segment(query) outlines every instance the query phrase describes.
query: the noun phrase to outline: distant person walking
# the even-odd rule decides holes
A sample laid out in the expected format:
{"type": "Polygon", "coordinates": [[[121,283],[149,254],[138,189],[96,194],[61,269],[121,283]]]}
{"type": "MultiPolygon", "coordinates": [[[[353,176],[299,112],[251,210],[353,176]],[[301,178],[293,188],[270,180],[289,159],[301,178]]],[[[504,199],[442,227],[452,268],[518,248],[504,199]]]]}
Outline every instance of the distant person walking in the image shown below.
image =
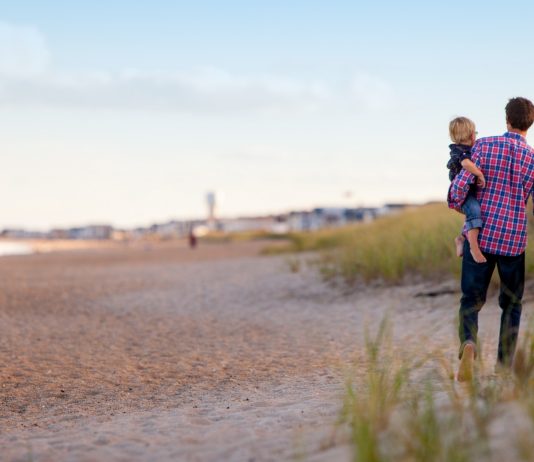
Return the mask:
{"type": "Polygon", "coordinates": [[[189,246],[191,249],[195,249],[197,245],[197,238],[194,232],[194,228],[192,227],[191,226],[190,231],[188,236],[189,246]]]}
{"type": "MultiPolygon", "coordinates": [[[[482,225],[479,236],[479,246],[486,261],[481,263],[475,261],[467,238],[464,242],[461,281],[462,294],[459,313],[460,363],[457,377],[461,382],[472,379],[474,362],[477,352],[478,314],[484,304],[492,275],[496,265],[500,279],[499,305],[502,310],[498,346],[497,369],[507,369],[511,367],[516,347],[521,315],[525,272],[525,253],[527,234],[526,204],[534,185],[534,149],[527,144],[525,137],[534,120],[534,106],[529,99],[518,97],[509,100],[505,108],[507,131],[504,135],[478,139],[471,150],[471,159],[485,177],[485,188],[477,188],[476,194],[481,207],[482,225]]],[[[476,176],[463,168],[452,181],[449,196],[449,206],[460,212],[476,176]]]]}

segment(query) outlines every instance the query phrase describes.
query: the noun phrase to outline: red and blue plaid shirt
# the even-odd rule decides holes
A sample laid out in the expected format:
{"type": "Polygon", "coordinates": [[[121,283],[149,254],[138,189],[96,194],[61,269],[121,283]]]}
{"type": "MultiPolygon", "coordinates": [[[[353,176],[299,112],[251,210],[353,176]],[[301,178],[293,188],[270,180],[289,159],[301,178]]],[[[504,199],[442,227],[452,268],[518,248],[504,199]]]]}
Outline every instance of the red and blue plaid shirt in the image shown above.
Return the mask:
{"type": "MultiPolygon", "coordinates": [[[[516,256],[524,252],[527,242],[527,227],[526,204],[534,184],[534,149],[529,146],[521,135],[510,131],[501,136],[489,137],[479,139],[472,148],[472,160],[485,176],[486,184],[485,189],[477,188],[477,198],[481,205],[483,224],[479,237],[480,249],[490,254],[516,256]]],[[[464,169],[455,178],[451,185],[449,196],[449,207],[460,211],[475,177],[464,169]]]]}

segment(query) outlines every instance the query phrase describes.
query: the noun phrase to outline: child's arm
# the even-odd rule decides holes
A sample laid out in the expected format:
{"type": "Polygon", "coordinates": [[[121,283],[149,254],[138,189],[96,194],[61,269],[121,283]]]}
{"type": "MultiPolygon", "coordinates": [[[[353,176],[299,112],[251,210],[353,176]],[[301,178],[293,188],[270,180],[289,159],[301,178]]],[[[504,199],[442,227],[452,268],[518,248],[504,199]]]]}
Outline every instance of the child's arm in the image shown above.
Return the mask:
{"type": "Polygon", "coordinates": [[[477,185],[482,188],[485,187],[485,179],[483,174],[481,170],[469,159],[465,159],[461,161],[461,163],[462,167],[470,173],[476,176],[477,178],[477,185]]]}

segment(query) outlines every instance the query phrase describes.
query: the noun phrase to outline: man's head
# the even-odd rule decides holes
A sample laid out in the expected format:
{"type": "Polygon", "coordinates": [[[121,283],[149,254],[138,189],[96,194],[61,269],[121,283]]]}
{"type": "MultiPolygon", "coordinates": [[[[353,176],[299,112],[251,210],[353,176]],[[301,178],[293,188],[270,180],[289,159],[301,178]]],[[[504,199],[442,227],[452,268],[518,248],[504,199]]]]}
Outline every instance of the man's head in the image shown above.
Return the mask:
{"type": "Polygon", "coordinates": [[[534,104],[529,100],[522,97],[517,97],[509,100],[509,101],[505,108],[506,114],[506,119],[508,130],[515,130],[525,132],[530,128],[534,121],[534,104]]]}
{"type": "Polygon", "coordinates": [[[470,146],[474,144],[476,137],[476,130],[474,122],[466,117],[457,117],[450,122],[449,127],[449,131],[450,137],[453,142],[457,144],[462,144],[470,146]]]}

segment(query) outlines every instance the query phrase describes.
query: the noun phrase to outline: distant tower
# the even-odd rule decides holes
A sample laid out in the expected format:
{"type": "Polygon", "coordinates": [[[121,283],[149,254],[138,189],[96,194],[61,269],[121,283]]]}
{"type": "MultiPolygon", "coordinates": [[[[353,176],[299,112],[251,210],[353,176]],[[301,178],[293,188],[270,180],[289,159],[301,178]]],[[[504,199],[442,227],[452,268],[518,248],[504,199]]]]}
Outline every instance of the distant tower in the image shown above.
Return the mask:
{"type": "Polygon", "coordinates": [[[207,220],[209,230],[214,230],[216,221],[215,215],[216,203],[216,197],[215,193],[211,191],[206,194],[206,199],[208,210],[208,216],[207,220]]]}

